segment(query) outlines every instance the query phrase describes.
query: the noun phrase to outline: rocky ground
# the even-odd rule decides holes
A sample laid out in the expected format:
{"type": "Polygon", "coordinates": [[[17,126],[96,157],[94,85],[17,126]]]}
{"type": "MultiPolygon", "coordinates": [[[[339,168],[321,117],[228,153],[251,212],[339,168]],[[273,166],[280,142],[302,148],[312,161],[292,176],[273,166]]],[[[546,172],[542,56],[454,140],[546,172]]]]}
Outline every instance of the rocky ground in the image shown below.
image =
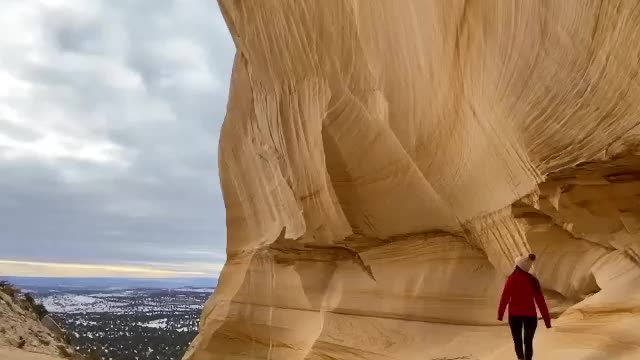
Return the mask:
{"type": "Polygon", "coordinates": [[[7,359],[16,360],[58,358],[78,359],[82,358],[75,353],[74,349],[42,324],[35,313],[31,310],[27,303],[18,296],[13,297],[0,290],[0,359],[7,359]]]}
{"type": "Polygon", "coordinates": [[[0,346],[0,360],[58,360],[63,359],[62,357],[44,354],[30,352],[23,350],[13,348],[9,347],[4,347],[0,346]]]}

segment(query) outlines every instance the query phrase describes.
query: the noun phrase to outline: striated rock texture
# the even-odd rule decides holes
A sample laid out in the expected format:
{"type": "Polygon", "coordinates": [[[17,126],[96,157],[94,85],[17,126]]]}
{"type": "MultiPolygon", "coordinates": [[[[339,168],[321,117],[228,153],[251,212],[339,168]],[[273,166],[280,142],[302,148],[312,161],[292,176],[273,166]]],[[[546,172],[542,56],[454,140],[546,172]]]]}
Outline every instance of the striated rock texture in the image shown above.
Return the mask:
{"type": "Polygon", "coordinates": [[[613,359],[640,359],[640,110],[640,9],[636,1],[442,0],[218,0],[237,48],[227,115],[221,134],[219,167],[227,213],[228,259],[216,290],[202,313],[200,333],[185,356],[185,360],[304,359],[514,359],[508,327],[496,320],[497,300],[515,257],[533,250],[539,257],[535,267],[555,318],[551,331],[540,326],[536,340],[536,358],[584,360],[613,359]]]}

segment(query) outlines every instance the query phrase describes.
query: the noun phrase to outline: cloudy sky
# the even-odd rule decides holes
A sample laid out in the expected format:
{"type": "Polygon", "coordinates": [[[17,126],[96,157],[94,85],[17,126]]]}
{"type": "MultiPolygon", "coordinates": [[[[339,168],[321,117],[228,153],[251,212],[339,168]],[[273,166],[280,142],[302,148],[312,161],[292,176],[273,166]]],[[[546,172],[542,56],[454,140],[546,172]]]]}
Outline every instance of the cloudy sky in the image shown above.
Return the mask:
{"type": "Polygon", "coordinates": [[[224,262],[225,242],[224,209],[217,175],[217,144],[226,104],[234,47],[215,0],[0,0],[0,167],[0,275],[92,275],[169,276],[216,275],[224,262]]]}

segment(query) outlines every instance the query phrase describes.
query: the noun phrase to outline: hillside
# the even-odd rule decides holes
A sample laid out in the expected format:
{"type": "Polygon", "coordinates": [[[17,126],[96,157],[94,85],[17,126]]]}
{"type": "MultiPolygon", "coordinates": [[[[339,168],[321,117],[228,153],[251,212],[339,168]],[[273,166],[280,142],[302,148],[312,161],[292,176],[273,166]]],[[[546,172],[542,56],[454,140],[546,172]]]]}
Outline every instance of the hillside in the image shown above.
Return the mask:
{"type": "Polygon", "coordinates": [[[19,293],[15,288],[6,285],[0,287],[0,359],[9,359],[13,360],[22,359],[43,359],[60,358],[75,359],[80,358],[69,344],[65,343],[61,336],[57,335],[43,324],[33,307],[19,293]]]}
{"type": "Polygon", "coordinates": [[[11,348],[0,346],[0,360],[56,360],[65,359],[58,356],[29,352],[28,351],[11,348]]]}

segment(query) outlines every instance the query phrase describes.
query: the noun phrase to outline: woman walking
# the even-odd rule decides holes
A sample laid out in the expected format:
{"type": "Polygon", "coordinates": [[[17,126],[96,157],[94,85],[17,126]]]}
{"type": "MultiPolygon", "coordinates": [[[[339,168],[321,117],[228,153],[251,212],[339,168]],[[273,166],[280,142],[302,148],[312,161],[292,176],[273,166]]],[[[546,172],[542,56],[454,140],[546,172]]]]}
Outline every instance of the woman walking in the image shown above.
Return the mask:
{"type": "Polygon", "coordinates": [[[506,281],[500,302],[498,312],[498,320],[502,321],[506,307],[509,306],[509,323],[514,343],[516,355],[519,360],[532,360],[533,356],[533,340],[537,326],[538,319],[536,309],[536,304],[547,328],[551,328],[550,318],[547,306],[538,279],[531,274],[529,272],[536,258],[534,254],[517,258],[515,269],[506,281]]]}

